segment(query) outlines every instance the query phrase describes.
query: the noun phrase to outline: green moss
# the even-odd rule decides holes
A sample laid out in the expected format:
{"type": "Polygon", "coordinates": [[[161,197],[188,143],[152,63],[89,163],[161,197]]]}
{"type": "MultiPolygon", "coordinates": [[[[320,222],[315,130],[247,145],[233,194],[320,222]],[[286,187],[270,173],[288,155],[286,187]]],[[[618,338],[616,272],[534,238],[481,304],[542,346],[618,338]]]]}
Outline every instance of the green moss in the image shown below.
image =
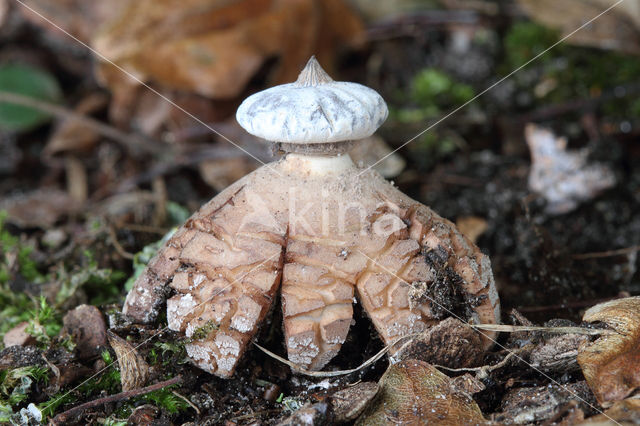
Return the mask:
{"type": "MultiPolygon", "coordinates": [[[[528,108],[594,97],[605,91],[612,91],[618,86],[636,83],[640,70],[640,58],[613,51],[577,46],[561,43],[537,59],[512,77],[519,91],[531,93],[529,105],[520,105],[528,108]]],[[[533,22],[520,22],[513,25],[504,38],[504,58],[498,70],[505,75],[516,69],[559,40],[559,32],[533,22]]],[[[609,118],[622,119],[640,119],[640,109],[635,107],[637,94],[604,101],[601,106],[602,113],[609,118]]]]}
{"type": "Polygon", "coordinates": [[[190,340],[191,341],[201,340],[207,337],[212,331],[217,330],[218,326],[211,320],[209,320],[202,326],[196,328],[193,333],[190,340]]]}
{"type": "Polygon", "coordinates": [[[18,271],[23,278],[30,282],[39,283],[46,281],[47,276],[39,273],[36,262],[30,257],[33,250],[33,246],[26,244],[22,244],[19,238],[11,234],[4,226],[6,219],[8,215],[6,211],[0,211],[0,284],[6,284],[11,277],[10,262],[10,257],[15,256],[17,261],[18,271]]]}
{"type": "Polygon", "coordinates": [[[39,300],[39,304],[36,309],[31,310],[29,313],[28,325],[26,329],[26,332],[33,336],[38,344],[42,349],[46,349],[51,346],[53,338],[57,336],[62,328],[62,321],[61,314],[57,312],[50,306],[48,304],[45,298],[42,295],[39,300]]]}
{"type": "Polygon", "coordinates": [[[133,266],[134,271],[132,275],[125,284],[125,290],[130,291],[133,287],[135,280],[141,275],[149,261],[156,255],[158,251],[171,237],[178,228],[174,228],[166,234],[159,240],[146,246],[139,252],[134,255],[133,266]]]}
{"type": "Polygon", "coordinates": [[[172,389],[178,385],[173,385],[152,392],[142,396],[139,399],[153,404],[159,408],[171,414],[175,414],[189,408],[189,404],[182,398],[174,393],[172,389]]]}
{"type": "Polygon", "coordinates": [[[178,341],[176,342],[156,342],[149,353],[149,359],[152,364],[157,365],[161,359],[164,366],[174,363],[182,363],[186,362],[186,358],[185,341],[178,341]]]}
{"type": "MultiPolygon", "coordinates": [[[[541,53],[559,40],[559,33],[556,31],[532,22],[516,22],[510,29],[506,35],[503,42],[505,57],[501,68],[502,74],[507,74],[541,53]]],[[[560,44],[552,49],[549,53],[540,57],[537,61],[538,64],[549,63],[552,59],[552,55],[562,55],[566,45],[560,44]]]]}
{"type": "Polygon", "coordinates": [[[115,367],[113,358],[108,351],[103,351],[101,355],[106,365],[104,372],[100,375],[90,379],[82,384],[76,389],[72,391],[61,391],[46,401],[37,405],[42,413],[44,418],[53,417],[63,405],[73,403],[77,401],[81,398],[84,400],[93,397],[102,393],[113,394],[120,391],[120,371],[115,367]]]}
{"type": "Polygon", "coordinates": [[[60,289],[56,296],[56,303],[59,305],[63,303],[76,293],[78,289],[83,288],[90,298],[89,303],[93,305],[99,305],[117,302],[121,292],[120,285],[127,276],[123,271],[115,270],[108,268],[99,268],[97,263],[94,259],[93,254],[88,250],[84,250],[84,264],[77,265],[69,272],[64,265],[58,269],[56,278],[60,284],[60,289]]]}
{"type": "Polygon", "coordinates": [[[44,386],[48,381],[49,377],[47,368],[36,366],[28,366],[19,368],[4,370],[0,371],[0,423],[9,423],[13,415],[19,411],[19,406],[26,401],[30,393],[33,383],[39,382],[44,386]]]}
{"type": "Polygon", "coordinates": [[[469,85],[456,81],[444,72],[434,68],[425,68],[416,74],[412,80],[410,90],[410,99],[406,100],[414,106],[390,109],[392,118],[402,123],[408,123],[423,122],[430,118],[434,118],[451,109],[473,98],[475,94],[474,89],[469,85]]]}

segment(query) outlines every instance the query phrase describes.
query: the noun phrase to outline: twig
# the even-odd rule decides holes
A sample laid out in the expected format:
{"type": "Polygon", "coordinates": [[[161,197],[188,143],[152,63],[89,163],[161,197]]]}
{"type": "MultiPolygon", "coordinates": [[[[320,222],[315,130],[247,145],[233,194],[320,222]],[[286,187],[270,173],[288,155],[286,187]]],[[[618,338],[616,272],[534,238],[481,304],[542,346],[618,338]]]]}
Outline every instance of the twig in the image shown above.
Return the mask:
{"type": "Polygon", "coordinates": [[[114,228],[110,225],[108,228],[108,232],[110,240],[119,255],[124,258],[132,261],[135,257],[135,255],[126,251],[119,242],[114,228]]]}
{"type": "Polygon", "coordinates": [[[502,367],[514,356],[518,354],[522,350],[518,350],[514,351],[511,351],[499,362],[493,365],[486,365],[478,367],[452,368],[440,365],[434,365],[435,367],[443,369],[454,372],[478,372],[485,375],[489,372],[493,371],[502,367]]]}
{"type": "Polygon", "coordinates": [[[165,228],[146,225],[137,224],[133,223],[125,223],[118,226],[121,229],[137,232],[151,233],[160,235],[164,235],[169,232],[170,228],[165,228]]]}
{"type": "Polygon", "coordinates": [[[195,410],[198,415],[201,415],[201,413],[197,406],[193,403],[187,398],[181,394],[174,390],[175,391],[172,391],[173,394],[178,397],[185,401],[189,406],[195,410]]]}
{"type": "Polygon", "coordinates": [[[571,256],[574,259],[580,260],[596,258],[602,258],[615,256],[620,255],[630,254],[635,252],[640,251],[640,245],[636,245],[625,248],[600,252],[596,252],[579,254],[575,254],[571,256]]]}
{"type": "Polygon", "coordinates": [[[618,334],[618,333],[612,330],[604,329],[594,329],[578,327],[554,327],[532,326],[516,326],[501,324],[469,324],[473,328],[491,331],[508,332],[515,333],[513,332],[530,331],[539,331],[563,334],[601,335],[618,334]]]}
{"type": "Polygon", "coordinates": [[[254,342],[255,347],[256,346],[265,353],[275,359],[287,365],[298,373],[313,377],[335,377],[353,373],[363,369],[371,365],[377,361],[388,352],[390,348],[406,338],[418,336],[420,334],[408,334],[410,335],[402,336],[395,340],[390,344],[386,346],[375,355],[367,360],[359,366],[355,368],[347,370],[327,371],[310,371],[270,351],[254,342]]]}
{"type": "Polygon", "coordinates": [[[145,153],[156,153],[162,150],[161,146],[138,136],[133,136],[92,118],[75,112],[67,108],[30,97],[4,91],[0,91],[0,102],[4,102],[31,108],[47,113],[61,119],[75,120],[91,128],[98,133],[121,144],[131,155],[139,155],[145,153]]]}
{"type": "Polygon", "coordinates": [[[101,398],[81,404],[55,416],[52,420],[52,425],[59,425],[69,423],[70,418],[78,414],[84,410],[105,404],[131,398],[149,393],[163,388],[169,386],[181,383],[183,378],[179,374],[177,377],[142,388],[132,390],[101,398]]]}

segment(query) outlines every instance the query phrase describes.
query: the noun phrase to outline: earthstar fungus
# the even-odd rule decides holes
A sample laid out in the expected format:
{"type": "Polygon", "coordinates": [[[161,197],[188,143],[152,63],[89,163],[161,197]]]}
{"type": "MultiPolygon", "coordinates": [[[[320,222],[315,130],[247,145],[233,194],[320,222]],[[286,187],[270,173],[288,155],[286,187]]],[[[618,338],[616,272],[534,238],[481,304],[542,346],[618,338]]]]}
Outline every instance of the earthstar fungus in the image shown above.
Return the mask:
{"type": "MultiPolygon", "coordinates": [[[[471,323],[495,323],[499,321],[499,303],[489,259],[450,222],[400,192],[373,170],[357,168],[345,152],[354,141],[372,135],[387,117],[387,106],[376,92],[359,84],[333,81],[312,57],[295,83],[280,85],[248,97],[238,109],[237,120],[249,133],[276,143],[286,154],[279,160],[264,166],[225,189],[193,215],[164,246],[136,282],[126,300],[123,311],[137,322],[148,323],[155,321],[166,300],[168,327],[191,338],[185,350],[198,367],[221,377],[229,377],[272,306],[278,289],[281,294],[288,359],[307,369],[320,369],[338,353],[351,325],[355,293],[385,344],[405,335],[419,332],[452,315],[471,323]]],[[[482,335],[483,346],[490,347],[492,335],[482,335]]]]}

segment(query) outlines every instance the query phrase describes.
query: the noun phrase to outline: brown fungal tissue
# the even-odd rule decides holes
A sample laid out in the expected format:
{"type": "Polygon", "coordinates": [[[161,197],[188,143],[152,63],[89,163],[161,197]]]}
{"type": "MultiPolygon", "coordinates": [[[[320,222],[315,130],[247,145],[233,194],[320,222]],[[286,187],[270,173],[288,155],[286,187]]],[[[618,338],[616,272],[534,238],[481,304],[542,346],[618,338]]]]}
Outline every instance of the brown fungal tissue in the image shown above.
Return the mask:
{"type": "MultiPolygon", "coordinates": [[[[278,161],[266,165],[227,188],[196,212],[172,237],[149,264],[126,299],[124,312],[138,322],[152,323],[165,303],[169,328],[183,332],[190,340],[185,349],[196,366],[221,377],[229,377],[270,309],[277,292],[281,292],[288,359],[308,369],[320,369],[337,354],[348,333],[357,296],[385,344],[402,336],[423,331],[450,315],[470,323],[495,323],[499,321],[499,303],[489,259],[448,221],[396,189],[373,170],[358,168],[344,152],[354,140],[370,136],[387,117],[386,104],[376,92],[359,84],[333,81],[312,57],[296,83],[277,86],[249,97],[238,109],[237,120],[250,133],[276,143],[287,153],[278,161]]],[[[491,346],[491,334],[482,336],[483,346],[491,346]]]]}

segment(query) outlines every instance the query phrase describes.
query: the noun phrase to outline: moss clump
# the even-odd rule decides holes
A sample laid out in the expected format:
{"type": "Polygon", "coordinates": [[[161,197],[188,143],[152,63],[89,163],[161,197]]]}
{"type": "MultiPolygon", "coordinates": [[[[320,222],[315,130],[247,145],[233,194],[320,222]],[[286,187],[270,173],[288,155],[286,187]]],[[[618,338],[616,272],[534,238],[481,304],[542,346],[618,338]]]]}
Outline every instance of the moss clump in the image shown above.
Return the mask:
{"type": "MultiPolygon", "coordinates": [[[[635,83],[640,72],[640,59],[635,56],[592,48],[576,46],[560,43],[513,76],[519,93],[528,95],[517,97],[523,101],[519,106],[527,108],[596,97],[606,91],[614,92],[613,99],[602,100],[601,109],[606,118],[621,120],[640,119],[640,104],[637,100],[638,87],[630,87],[635,83]]],[[[511,26],[504,39],[504,58],[498,70],[505,76],[560,40],[558,32],[533,22],[518,22],[511,26]]]]}

